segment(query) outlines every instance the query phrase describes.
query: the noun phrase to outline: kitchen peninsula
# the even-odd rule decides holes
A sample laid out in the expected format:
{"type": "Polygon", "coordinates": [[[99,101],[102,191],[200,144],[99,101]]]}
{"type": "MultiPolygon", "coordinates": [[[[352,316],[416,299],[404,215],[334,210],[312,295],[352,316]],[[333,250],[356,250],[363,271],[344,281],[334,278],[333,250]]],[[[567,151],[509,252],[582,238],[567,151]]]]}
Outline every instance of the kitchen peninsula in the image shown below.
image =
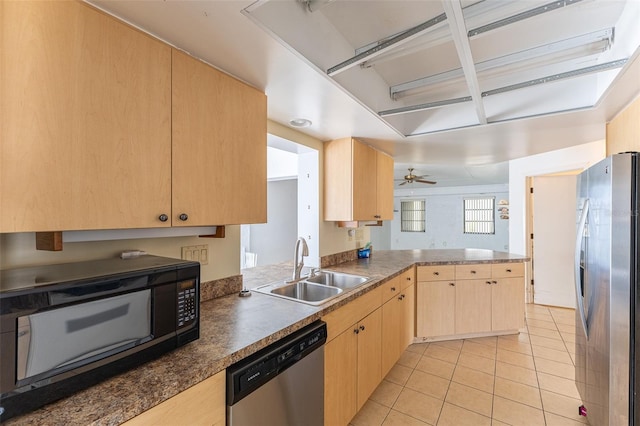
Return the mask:
{"type": "MultiPolygon", "coordinates": [[[[318,307],[253,292],[253,297],[240,298],[234,293],[201,303],[201,332],[200,339],[133,370],[112,378],[72,396],[25,415],[8,420],[5,425],[30,424],[84,424],[111,425],[123,423],[216,375],[222,377],[225,368],[293,332],[344,307],[350,310],[351,303],[377,290],[381,291],[385,284],[401,276],[415,279],[415,267],[479,265],[490,266],[510,264],[516,267],[529,259],[520,255],[477,249],[375,251],[370,259],[359,259],[331,266],[326,269],[371,277],[367,283],[318,307]]],[[[281,268],[281,275],[272,267],[264,280],[256,271],[249,271],[244,279],[248,287],[290,277],[291,269],[281,268]]],[[[216,404],[224,406],[224,380],[215,398],[204,395],[211,403],[198,409],[213,411],[216,404]]],[[[524,316],[524,281],[521,277],[522,312],[524,316]]],[[[179,415],[180,407],[176,407],[174,415],[179,415]]]]}

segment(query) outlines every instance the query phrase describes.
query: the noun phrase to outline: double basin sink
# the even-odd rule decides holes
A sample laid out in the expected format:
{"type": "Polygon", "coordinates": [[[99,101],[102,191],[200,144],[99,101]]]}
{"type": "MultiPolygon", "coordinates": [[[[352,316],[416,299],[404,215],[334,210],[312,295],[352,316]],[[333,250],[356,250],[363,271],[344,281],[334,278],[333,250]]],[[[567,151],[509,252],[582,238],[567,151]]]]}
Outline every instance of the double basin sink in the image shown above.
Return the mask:
{"type": "Polygon", "coordinates": [[[349,290],[357,287],[367,282],[370,278],[357,275],[330,271],[321,271],[313,275],[302,278],[298,281],[281,283],[281,282],[269,284],[255,288],[254,291],[313,305],[320,305],[339,295],[345,290],[349,290]]]}

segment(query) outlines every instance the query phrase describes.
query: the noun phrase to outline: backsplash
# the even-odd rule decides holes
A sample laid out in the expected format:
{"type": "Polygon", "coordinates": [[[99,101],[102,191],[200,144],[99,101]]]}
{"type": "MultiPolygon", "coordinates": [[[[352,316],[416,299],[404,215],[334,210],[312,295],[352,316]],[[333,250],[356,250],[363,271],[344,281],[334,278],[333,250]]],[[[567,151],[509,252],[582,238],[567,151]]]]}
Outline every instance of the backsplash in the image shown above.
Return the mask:
{"type": "Polygon", "coordinates": [[[228,277],[200,283],[200,301],[202,302],[206,301],[231,294],[240,292],[243,287],[243,275],[236,275],[228,277]]]}
{"type": "Polygon", "coordinates": [[[330,267],[339,264],[355,260],[358,258],[358,249],[354,249],[338,253],[322,256],[320,260],[321,268],[330,267]]]}

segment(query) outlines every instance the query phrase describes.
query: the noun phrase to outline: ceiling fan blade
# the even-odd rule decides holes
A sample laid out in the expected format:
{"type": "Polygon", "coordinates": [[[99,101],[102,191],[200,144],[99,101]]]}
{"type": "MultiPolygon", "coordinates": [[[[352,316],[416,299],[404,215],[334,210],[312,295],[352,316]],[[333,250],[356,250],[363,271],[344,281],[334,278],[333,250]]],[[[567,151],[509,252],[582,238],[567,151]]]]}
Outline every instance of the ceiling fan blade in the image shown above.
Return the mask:
{"type": "Polygon", "coordinates": [[[405,185],[407,183],[406,179],[405,181],[399,184],[399,186],[405,185]]]}
{"type": "Polygon", "coordinates": [[[424,183],[429,184],[435,184],[438,182],[425,180],[419,179],[415,179],[416,182],[424,183]]]}

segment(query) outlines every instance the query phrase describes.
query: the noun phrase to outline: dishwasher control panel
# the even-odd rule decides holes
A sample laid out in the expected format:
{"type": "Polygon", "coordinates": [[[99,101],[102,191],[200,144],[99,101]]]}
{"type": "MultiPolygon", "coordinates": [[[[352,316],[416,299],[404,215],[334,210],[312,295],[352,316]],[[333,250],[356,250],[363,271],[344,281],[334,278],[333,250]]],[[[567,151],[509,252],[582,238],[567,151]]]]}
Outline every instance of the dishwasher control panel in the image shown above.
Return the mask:
{"type": "Polygon", "coordinates": [[[227,368],[227,399],[228,405],[237,402],[293,364],[308,354],[323,346],[326,341],[327,335],[326,323],[318,321],[286,337],[251,356],[227,368]]]}

